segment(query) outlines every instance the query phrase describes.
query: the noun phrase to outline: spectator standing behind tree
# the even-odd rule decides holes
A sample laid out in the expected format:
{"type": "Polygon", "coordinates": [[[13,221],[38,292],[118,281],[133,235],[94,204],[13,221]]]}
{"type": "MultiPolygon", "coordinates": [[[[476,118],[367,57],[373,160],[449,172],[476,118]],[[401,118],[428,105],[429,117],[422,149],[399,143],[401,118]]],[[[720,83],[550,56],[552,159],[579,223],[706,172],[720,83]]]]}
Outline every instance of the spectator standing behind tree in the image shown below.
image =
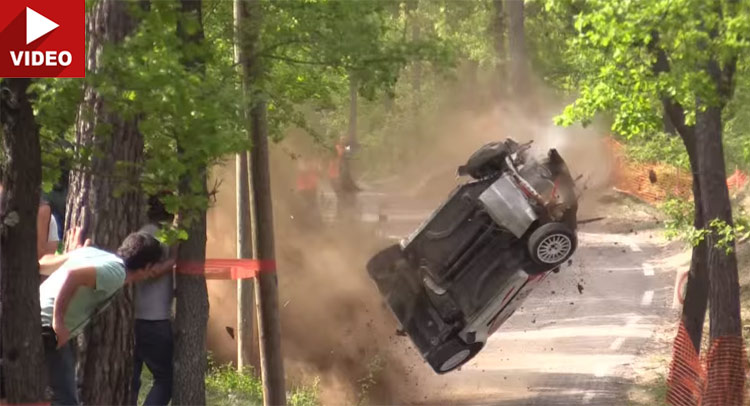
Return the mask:
{"type": "Polygon", "coordinates": [[[60,239],[58,231],[61,227],[52,213],[51,205],[46,200],[42,199],[39,206],[37,222],[37,234],[38,258],[41,258],[46,255],[54,255],[57,251],[60,239]]]}
{"type": "Polygon", "coordinates": [[[78,401],[75,366],[70,339],[78,336],[97,313],[108,305],[111,299],[125,284],[135,282],[158,270],[164,265],[160,262],[162,255],[161,245],[153,236],[142,232],[129,234],[118,249],[116,255],[90,246],[79,248],[63,255],[55,256],[46,256],[39,261],[40,273],[50,275],[40,286],[41,323],[49,383],[53,391],[52,405],[78,405],[78,401]]]}
{"type": "MultiPolygon", "coordinates": [[[[38,209],[37,222],[37,251],[38,259],[46,255],[53,254],[57,251],[57,247],[60,239],[59,234],[59,224],[52,215],[52,210],[50,204],[43,198],[41,198],[38,209]]],[[[3,191],[3,186],[0,182],[0,197],[3,191]]],[[[2,172],[0,172],[0,179],[2,179],[2,172]]]]}
{"type": "MultiPolygon", "coordinates": [[[[133,401],[137,403],[140,386],[140,378],[144,362],[154,377],[154,383],[145,400],[145,405],[167,405],[170,401],[172,394],[173,359],[172,305],[174,294],[173,268],[177,251],[176,246],[170,247],[162,245],[162,257],[167,265],[152,273],[148,278],[135,284],[135,333],[134,372],[132,384],[133,401]]],[[[162,224],[171,222],[173,217],[166,210],[158,196],[154,196],[149,199],[148,222],[140,231],[155,236],[162,224]]]]}

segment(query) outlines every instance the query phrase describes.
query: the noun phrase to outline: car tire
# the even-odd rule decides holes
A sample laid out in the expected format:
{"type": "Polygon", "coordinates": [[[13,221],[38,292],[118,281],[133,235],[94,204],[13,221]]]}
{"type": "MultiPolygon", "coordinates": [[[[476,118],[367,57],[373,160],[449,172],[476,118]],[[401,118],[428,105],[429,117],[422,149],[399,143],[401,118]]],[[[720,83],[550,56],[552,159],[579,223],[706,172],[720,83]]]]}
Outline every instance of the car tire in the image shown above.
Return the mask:
{"type": "Polygon", "coordinates": [[[570,258],[577,248],[577,241],[576,234],[567,226],[561,223],[552,222],[543,225],[532,232],[528,239],[528,247],[529,253],[533,261],[539,265],[547,267],[547,270],[555,268],[562,264],[570,258]]]}
{"type": "Polygon", "coordinates": [[[374,280],[382,280],[389,277],[394,271],[399,261],[403,261],[404,259],[400,245],[396,244],[382,250],[379,252],[369,260],[366,266],[369,274],[374,280]]]}
{"type": "Polygon", "coordinates": [[[458,338],[454,338],[441,345],[430,353],[427,358],[428,362],[435,372],[439,374],[444,374],[456,370],[469,361],[480,352],[484,345],[483,341],[471,344],[467,344],[458,338]]]}

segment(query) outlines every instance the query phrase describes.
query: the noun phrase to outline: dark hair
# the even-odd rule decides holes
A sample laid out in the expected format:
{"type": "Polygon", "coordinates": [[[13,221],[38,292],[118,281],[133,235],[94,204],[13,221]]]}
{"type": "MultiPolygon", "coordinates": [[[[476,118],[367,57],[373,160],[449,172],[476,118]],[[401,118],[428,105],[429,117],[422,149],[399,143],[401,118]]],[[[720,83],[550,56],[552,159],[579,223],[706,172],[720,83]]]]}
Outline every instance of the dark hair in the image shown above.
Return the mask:
{"type": "Polygon", "coordinates": [[[171,222],[174,216],[166,210],[166,208],[160,199],[172,194],[169,192],[163,191],[148,198],[148,208],[147,213],[148,221],[154,223],[171,222]]]}
{"type": "Polygon", "coordinates": [[[138,270],[145,267],[150,264],[160,261],[162,257],[162,248],[160,243],[156,238],[149,234],[144,232],[136,232],[128,235],[117,250],[117,255],[122,258],[125,264],[126,270],[131,271],[138,270]]]}

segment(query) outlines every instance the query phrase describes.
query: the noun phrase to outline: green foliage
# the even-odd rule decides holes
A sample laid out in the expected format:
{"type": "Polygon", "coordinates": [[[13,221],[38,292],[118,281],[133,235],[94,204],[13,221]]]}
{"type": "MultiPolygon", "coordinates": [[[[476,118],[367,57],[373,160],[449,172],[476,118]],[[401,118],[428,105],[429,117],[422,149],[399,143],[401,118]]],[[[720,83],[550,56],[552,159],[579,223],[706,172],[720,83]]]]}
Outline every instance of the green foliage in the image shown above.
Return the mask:
{"type": "Polygon", "coordinates": [[[319,386],[320,382],[319,378],[315,378],[311,386],[296,387],[296,388],[288,394],[287,404],[291,406],[316,406],[321,404],[319,397],[319,386]]]}
{"type": "Polygon", "coordinates": [[[624,141],[626,152],[628,159],[638,162],[647,163],[665,163],[689,171],[690,167],[689,159],[683,143],[679,136],[671,135],[662,132],[651,135],[636,135],[624,141]]]}
{"type": "Polygon", "coordinates": [[[396,1],[361,1],[355,2],[318,0],[301,2],[265,2],[261,57],[269,68],[268,79],[264,84],[267,95],[271,128],[278,138],[279,132],[291,125],[305,129],[329,148],[343,133],[347,123],[349,100],[349,78],[356,79],[359,95],[368,100],[375,100],[378,96],[392,96],[403,69],[415,61],[427,61],[438,67],[450,65],[454,59],[451,52],[454,48],[448,46],[433,32],[424,32],[418,39],[405,34],[409,18],[404,4],[396,1]]]}
{"type": "Polygon", "coordinates": [[[739,61],[736,77],[734,96],[725,109],[724,116],[725,123],[724,132],[725,152],[727,164],[727,168],[729,172],[733,171],[735,167],[745,171],[750,170],[750,111],[747,107],[750,103],[750,61],[744,59],[739,61]]]}
{"type": "MultiPolygon", "coordinates": [[[[107,44],[99,58],[97,72],[88,72],[85,79],[50,79],[35,82],[32,90],[36,96],[35,113],[41,128],[44,164],[45,189],[49,189],[59,178],[61,169],[86,170],[91,156],[102,152],[78,147],[75,153],[70,142],[75,140],[75,122],[83,97],[84,85],[91,86],[105,101],[108,109],[127,119],[138,118],[138,127],[144,138],[146,159],[143,163],[141,185],[147,194],[166,190],[176,191],[182,178],[191,178],[188,193],[165,198],[164,204],[171,213],[182,213],[181,226],[188,227],[194,216],[207,208],[209,201],[199,181],[202,168],[210,167],[227,154],[250,148],[242,124],[242,100],[238,75],[232,60],[232,41],[220,36],[221,31],[213,27],[206,29],[206,40],[199,44],[186,44],[177,32],[180,23],[188,33],[199,28],[197,21],[189,21],[179,11],[179,3],[175,1],[153,2],[148,11],[132,10],[141,23],[135,32],[118,45],[107,44]],[[189,66],[188,61],[198,62],[189,66]]],[[[162,237],[168,240],[185,239],[184,231],[167,229],[162,237]]],[[[98,122],[94,132],[101,137],[110,131],[106,123],[98,122]]],[[[123,181],[115,190],[115,195],[132,186],[123,181]]],[[[80,110],[82,117],[93,115],[92,111],[80,110]]],[[[117,163],[121,170],[125,163],[117,163]]]]}
{"type": "Polygon", "coordinates": [[[697,109],[727,101],[710,80],[703,66],[715,59],[722,67],[747,53],[748,45],[746,34],[750,21],[747,17],[748,1],[742,2],[694,0],[668,0],[616,2],[597,0],[581,3],[571,0],[561,1],[551,1],[550,9],[568,11],[575,6],[581,11],[575,17],[576,35],[568,41],[567,57],[579,73],[575,81],[580,89],[579,98],[557,118],[557,124],[568,125],[578,122],[589,123],[598,112],[607,112],[613,115],[612,131],[626,136],[657,133],[661,126],[661,97],[668,97],[682,105],[686,110],[688,123],[692,123],[697,109]],[[668,71],[657,73],[654,68],[659,51],[664,51],[670,64],[668,71]]]}
{"type": "MultiPolygon", "coordinates": [[[[252,369],[240,374],[231,364],[217,365],[209,355],[208,364],[209,366],[205,380],[207,395],[207,404],[211,406],[244,406],[248,405],[259,406],[263,404],[262,383],[261,379],[255,376],[252,369]]],[[[319,379],[315,378],[311,384],[295,387],[288,392],[287,404],[291,406],[319,406],[321,403],[319,399],[319,379]]],[[[138,404],[143,404],[148,393],[153,384],[153,377],[148,368],[143,368],[141,376],[141,387],[138,404]]]]}
{"type": "Polygon", "coordinates": [[[34,104],[34,114],[40,129],[40,141],[42,153],[43,176],[42,185],[44,191],[49,192],[63,174],[62,168],[71,166],[72,151],[70,145],[75,139],[74,126],[78,104],[82,97],[82,82],[78,80],[64,79],[41,79],[31,83],[29,91],[33,96],[34,104]]]}
{"type": "Polygon", "coordinates": [[[681,239],[692,246],[696,246],[707,237],[713,241],[715,246],[728,253],[732,252],[734,243],[750,238],[750,218],[741,208],[733,213],[733,227],[722,220],[714,219],[708,223],[708,228],[696,229],[693,225],[693,220],[695,208],[693,202],[677,198],[670,198],[660,205],[660,208],[667,218],[665,222],[665,236],[670,239],[681,239]]]}
{"type": "Polygon", "coordinates": [[[569,93],[576,93],[578,82],[590,72],[591,66],[587,64],[580,58],[571,58],[568,47],[568,42],[578,34],[575,25],[576,18],[581,11],[582,2],[573,0],[527,0],[525,10],[525,18],[524,23],[527,42],[532,65],[537,73],[544,79],[546,84],[569,93]]]}
{"type": "MultiPolygon", "coordinates": [[[[206,378],[207,404],[219,406],[263,405],[263,392],[262,381],[255,375],[253,370],[249,369],[241,373],[231,364],[218,365],[209,358],[209,368],[206,378]]],[[[320,406],[319,394],[319,380],[316,378],[311,385],[296,387],[287,392],[287,403],[291,406],[320,406]]]]}
{"type": "Polygon", "coordinates": [[[262,404],[263,394],[262,389],[262,382],[254,376],[252,370],[243,371],[243,373],[238,372],[235,367],[230,364],[226,364],[220,366],[212,365],[209,370],[206,379],[206,384],[207,394],[210,394],[210,399],[207,399],[207,403],[213,404],[232,405],[262,404]]]}
{"type": "Polygon", "coordinates": [[[695,207],[692,201],[688,201],[683,199],[673,197],[666,200],[659,206],[660,210],[664,213],[667,219],[665,221],[666,237],[670,239],[679,238],[688,241],[694,241],[690,233],[694,230],[693,223],[695,207]]]}

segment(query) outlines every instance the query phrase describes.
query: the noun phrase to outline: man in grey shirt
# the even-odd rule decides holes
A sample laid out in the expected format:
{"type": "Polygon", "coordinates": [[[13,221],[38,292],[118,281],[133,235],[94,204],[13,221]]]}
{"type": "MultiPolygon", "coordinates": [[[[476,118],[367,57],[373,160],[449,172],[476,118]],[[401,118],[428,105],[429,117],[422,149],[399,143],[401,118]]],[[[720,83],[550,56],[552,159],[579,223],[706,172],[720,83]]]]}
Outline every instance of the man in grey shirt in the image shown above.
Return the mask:
{"type": "MultiPolygon", "coordinates": [[[[172,306],[174,294],[173,267],[152,273],[150,278],[135,284],[135,330],[134,373],[132,385],[133,399],[137,401],[140,388],[140,376],[144,362],[154,376],[154,383],[146,398],[144,405],[167,405],[170,401],[172,393],[173,361],[172,306]]],[[[139,230],[155,236],[162,223],[171,221],[172,216],[167,212],[157,197],[151,197],[149,201],[148,224],[139,230]]],[[[173,264],[176,257],[176,247],[170,248],[162,244],[164,260],[169,259],[173,264]]]]}

